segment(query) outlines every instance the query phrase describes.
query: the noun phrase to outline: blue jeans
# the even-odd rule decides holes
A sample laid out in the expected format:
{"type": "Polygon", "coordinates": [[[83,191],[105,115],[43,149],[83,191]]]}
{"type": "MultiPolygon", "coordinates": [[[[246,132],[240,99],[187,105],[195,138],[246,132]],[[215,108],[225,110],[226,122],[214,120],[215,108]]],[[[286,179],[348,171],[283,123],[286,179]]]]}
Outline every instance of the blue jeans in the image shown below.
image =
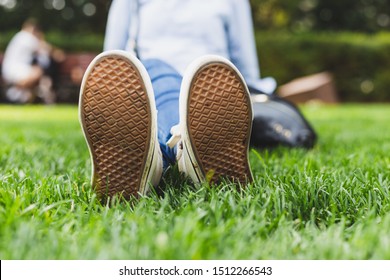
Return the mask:
{"type": "Polygon", "coordinates": [[[158,126],[158,139],[161,150],[162,150],[164,170],[170,165],[176,163],[176,149],[169,148],[166,143],[170,139],[171,135],[170,131],[171,127],[179,123],[179,99],[182,76],[172,67],[163,61],[156,59],[150,59],[142,61],[150,77],[154,92],[157,110],[158,110],[157,118],[158,126]]]}

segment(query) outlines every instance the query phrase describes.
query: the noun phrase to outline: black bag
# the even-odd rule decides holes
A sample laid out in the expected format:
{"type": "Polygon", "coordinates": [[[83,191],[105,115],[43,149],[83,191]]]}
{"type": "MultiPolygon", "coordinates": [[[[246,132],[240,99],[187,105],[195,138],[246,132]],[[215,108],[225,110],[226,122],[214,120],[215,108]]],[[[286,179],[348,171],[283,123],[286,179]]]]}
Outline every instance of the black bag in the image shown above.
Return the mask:
{"type": "Polygon", "coordinates": [[[254,117],[251,138],[251,146],[258,148],[271,148],[282,145],[282,146],[295,147],[312,148],[316,142],[317,138],[317,134],[296,106],[289,102],[275,95],[260,94],[251,94],[254,117]]]}

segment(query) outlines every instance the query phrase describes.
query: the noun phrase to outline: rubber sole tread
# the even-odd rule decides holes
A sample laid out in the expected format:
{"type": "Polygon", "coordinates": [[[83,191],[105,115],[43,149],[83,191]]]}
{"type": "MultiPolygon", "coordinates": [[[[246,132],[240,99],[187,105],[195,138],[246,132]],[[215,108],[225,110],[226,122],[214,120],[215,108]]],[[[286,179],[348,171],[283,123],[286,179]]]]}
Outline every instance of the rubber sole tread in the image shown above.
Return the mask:
{"type": "Polygon", "coordinates": [[[197,161],[207,180],[211,182],[218,182],[223,178],[244,184],[252,181],[252,177],[248,160],[248,151],[252,121],[252,114],[249,96],[246,91],[246,87],[235,71],[225,64],[217,62],[213,62],[205,65],[198,70],[193,79],[190,88],[188,103],[188,113],[187,120],[189,136],[191,140],[191,144],[197,161]]]}
{"type": "Polygon", "coordinates": [[[96,61],[92,69],[87,75],[81,102],[81,118],[84,132],[92,155],[93,165],[93,178],[92,183],[99,196],[105,198],[118,194],[127,199],[131,196],[137,196],[144,171],[150,143],[151,119],[150,107],[142,78],[136,67],[130,61],[119,56],[108,56],[96,61]]]}

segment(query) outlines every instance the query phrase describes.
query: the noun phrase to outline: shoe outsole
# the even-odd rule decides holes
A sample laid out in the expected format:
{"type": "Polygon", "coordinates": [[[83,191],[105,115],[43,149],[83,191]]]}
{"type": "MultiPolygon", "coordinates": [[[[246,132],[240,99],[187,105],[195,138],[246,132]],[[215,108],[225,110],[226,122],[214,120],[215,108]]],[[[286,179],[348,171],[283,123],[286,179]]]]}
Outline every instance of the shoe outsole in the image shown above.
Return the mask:
{"type": "Polygon", "coordinates": [[[252,110],[250,98],[245,84],[242,78],[230,65],[220,61],[214,61],[200,66],[192,77],[187,100],[187,128],[192,150],[189,154],[196,158],[192,163],[199,166],[201,173],[198,177],[215,184],[224,179],[244,184],[253,181],[248,159],[248,152],[252,122],[252,110]]]}
{"type": "Polygon", "coordinates": [[[152,115],[150,102],[145,84],[143,75],[133,61],[121,53],[114,53],[99,55],[90,65],[84,77],[80,93],[80,119],[84,134],[90,150],[92,163],[92,183],[99,196],[105,198],[120,195],[127,199],[131,196],[137,196],[145,191],[149,169],[153,160],[151,149],[152,115]]]}

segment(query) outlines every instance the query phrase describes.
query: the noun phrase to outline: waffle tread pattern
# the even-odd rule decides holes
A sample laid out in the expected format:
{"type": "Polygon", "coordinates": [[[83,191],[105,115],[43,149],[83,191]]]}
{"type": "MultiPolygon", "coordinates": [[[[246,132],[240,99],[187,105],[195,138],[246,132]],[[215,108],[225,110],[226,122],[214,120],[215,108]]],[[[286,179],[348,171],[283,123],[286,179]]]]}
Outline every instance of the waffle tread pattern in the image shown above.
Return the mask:
{"type": "Polygon", "coordinates": [[[199,69],[192,81],[188,101],[188,114],[187,119],[189,134],[198,163],[208,180],[215,182],[222,178],[242,183],[246,183],[252,180],[248,158],[248,148],[252,121],[251,116],[251,107],[246,90],[245,86],[235,71],[228,66],[222,63],[215,62],[206,65],[199,69]]]}
{"type": "Polygon", "coordinates": [[[142,78],[136,67],[130,61],[118,56],[109,56],[97,61],[87,78],[83,94],[81,115],[84,130],[92,155],[94,170],[93,184],[98,194],[104,198],[119,194],[126,198],[132,195],[137,196],[140,187],[141,177],[145,167],[145,163],[150,141],[151,121],[150,107],[142,78]]]}

